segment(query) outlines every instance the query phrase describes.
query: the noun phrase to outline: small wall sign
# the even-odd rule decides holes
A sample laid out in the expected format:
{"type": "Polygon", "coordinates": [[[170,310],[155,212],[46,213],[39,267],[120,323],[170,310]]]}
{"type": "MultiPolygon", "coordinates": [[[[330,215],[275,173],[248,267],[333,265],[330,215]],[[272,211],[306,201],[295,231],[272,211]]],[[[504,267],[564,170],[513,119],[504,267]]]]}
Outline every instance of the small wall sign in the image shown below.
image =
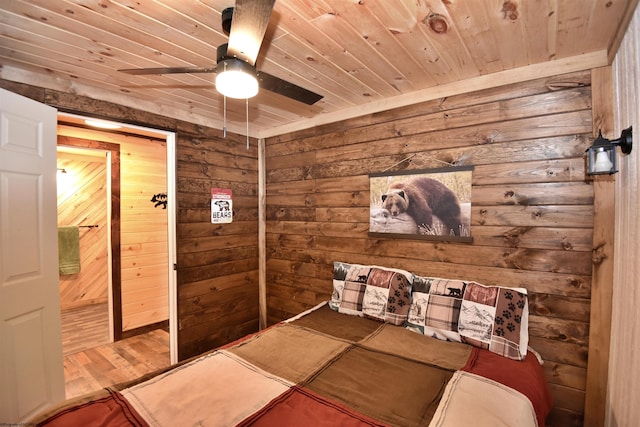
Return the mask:
{"type": "Polygon", "coordinates": [[[233,214],[232,201],[232,189],[212,188],[211,191],[211,223],[231,223],[233,214]]]}

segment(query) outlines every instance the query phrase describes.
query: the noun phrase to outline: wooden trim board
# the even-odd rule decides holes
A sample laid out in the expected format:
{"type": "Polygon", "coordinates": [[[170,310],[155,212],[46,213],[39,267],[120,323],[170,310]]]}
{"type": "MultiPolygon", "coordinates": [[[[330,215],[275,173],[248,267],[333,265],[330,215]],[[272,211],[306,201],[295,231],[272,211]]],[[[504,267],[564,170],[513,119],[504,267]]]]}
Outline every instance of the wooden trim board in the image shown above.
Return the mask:
{"type": "Polygon", "coordinates": [[[317,116],[311,119],[298,121],[289,125],[259,131],[258,138],[267,138],[277,136],[320,125],[347,120],[351,118],[393,109],[439,98],[443,98],[462,94],[540,78],[550,77],[567,73],[586,70],[607,65],[608,61],[606,51],[599,51],[578,56],[497,72],[434,87],[354,107],[327,114],[317,116]]]}
{"type": "MultiPolygon", "coordinates": [[[[612,306],[614,249],[615,221],[615,206],[614,175],[594,176],[594,218],[592,259],[593,263],[591,293],[591,304],[589,330],[589,352],[587,370],[587,384],[586,389],[584,427],[595,427],[604,425],[607,392],[612,306]]],[[[592,95],[593,133],[595,137],[600,129],[610,137],[613,129],[613,91],[611,66],[592,70],[592,95]]]]}

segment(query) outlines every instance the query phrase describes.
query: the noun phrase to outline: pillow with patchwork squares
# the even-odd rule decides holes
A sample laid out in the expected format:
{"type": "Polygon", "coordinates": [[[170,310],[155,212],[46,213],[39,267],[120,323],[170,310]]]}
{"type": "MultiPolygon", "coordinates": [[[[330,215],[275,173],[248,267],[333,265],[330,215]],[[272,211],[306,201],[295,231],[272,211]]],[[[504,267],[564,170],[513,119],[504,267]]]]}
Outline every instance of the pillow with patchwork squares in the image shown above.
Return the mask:
{"type": "Polygon", "coordinates": [[[521,360],[526,357],[528,342],[528,299],[526,289],[483,285],[477,282],[414,276],[412,298],[406,329],[443,340],[463,342],[482,348],[512,359],[521,360]]]}
{"type": "Polygon", "coordinates": [[[462,299],[466,285],[464,281],[439,278],[414,276],[412,294],[412,301],[407,322],[407,329],[429,336],[443,340],[462,342],[461,336],[458,330],[458,323],[462,299]]]}
{"type": "Polygon", "coordinates": [[[486,286],[473,282],[469,282],[464,293],[459,321],[459,330],[464,342],[483,348],[487,348],[493,352],[512,359],[522,360],[526,357],[528,344],[528,319],[529,315],[527,290],[523,288],[514,288],[498,286],[486,286]]]}
{"type": "Polygon", "coordinates": [[[368,265],[350,264],[342,262],[334,262],[333,281],[333,291],[329,306],[340,313],[370,318],[396,325],[405,325],[411,300],[412,274],[404,270],[368,265]]]}

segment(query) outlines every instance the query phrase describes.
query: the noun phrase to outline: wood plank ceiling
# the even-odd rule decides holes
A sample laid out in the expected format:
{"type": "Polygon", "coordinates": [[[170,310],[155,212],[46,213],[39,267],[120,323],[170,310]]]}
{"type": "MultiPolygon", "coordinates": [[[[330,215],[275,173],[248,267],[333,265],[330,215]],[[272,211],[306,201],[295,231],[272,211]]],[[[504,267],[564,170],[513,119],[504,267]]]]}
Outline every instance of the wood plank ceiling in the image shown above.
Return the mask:
{"type": "MultiPolygon", "coordinates": [[[[264,90],[249,101],[249,134],[260,138],[414,102],[553,74],[609,64],[639,0],[277,0],[257,64],[257,68],[325,96],[312,107],[264,90]]],[[[125,68],[181,66],[215,66],[217,46],[228,41],[221,27],[221,10],[233,5],[233,0],[3,0],[0,4],[0,78],[72,92],[222,129],[224,102],[213,86],[214,74],[178,74],[155,76],[133,76],[117,71],[125,68]]],[[[245,101],[227,100],[228,129],[245,134],[245,101]]]]}

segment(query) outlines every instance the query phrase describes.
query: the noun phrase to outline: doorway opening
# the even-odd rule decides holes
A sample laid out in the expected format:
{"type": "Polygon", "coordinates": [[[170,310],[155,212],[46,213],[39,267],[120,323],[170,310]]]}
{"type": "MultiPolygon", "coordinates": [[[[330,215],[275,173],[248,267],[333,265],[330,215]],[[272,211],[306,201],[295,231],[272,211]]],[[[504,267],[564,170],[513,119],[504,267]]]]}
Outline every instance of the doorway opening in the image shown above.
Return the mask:
{"type": "MultiPolygon", "coordinates": [[[[117,123],[120,129],[108,131],[95,129],[84,123],[87,117],[63,113],[58,114],[58,144],[62,147],[73,146],[84,151],[72,155],[87,155],[102,156],[106,177],[104,187],[113,195],[104,198],[117,199],[118,204],[105,203],[111,210],[102,229],[100,224],[93,224],[88,215],[76,217],[75,225],[98,225],[98,227],[79,230],[80,238],[95,237],[100,233],[90,233],[98,230],[109,239],[108,244],[112,254],[107,265],[110,270],[107,297],[109,320],[109,341],[117,341],[124,336],[129,336],[150,326],[168,323],[171,365],[177,362],[177,335],[176,274],[175,270],[176,256],[175,178],[175,133],[121,123],[117,123]],[[151,284],[164,288],[159,296],[155,296],[151,284]],[[119,227],[116,233],[112,224],[115,217],[119,227]],[[118,171],[120,180],[112,180],[118,171]],[[118,146],[117,154],[112,145],[118,146]],[[87,141],[92,143],[87,147],[87,141]]],[[[69,157],[69,153],[59,156],[59,169],[65,169],[60,164],[60,157],[69,157]]],[[[98,293],[82,296],[90,299],[98,293]]],[[[74,151],[63,147],[62,152],[74,151]]],[[[64,174],[60,170],[57,177],[64,174]]]]}

